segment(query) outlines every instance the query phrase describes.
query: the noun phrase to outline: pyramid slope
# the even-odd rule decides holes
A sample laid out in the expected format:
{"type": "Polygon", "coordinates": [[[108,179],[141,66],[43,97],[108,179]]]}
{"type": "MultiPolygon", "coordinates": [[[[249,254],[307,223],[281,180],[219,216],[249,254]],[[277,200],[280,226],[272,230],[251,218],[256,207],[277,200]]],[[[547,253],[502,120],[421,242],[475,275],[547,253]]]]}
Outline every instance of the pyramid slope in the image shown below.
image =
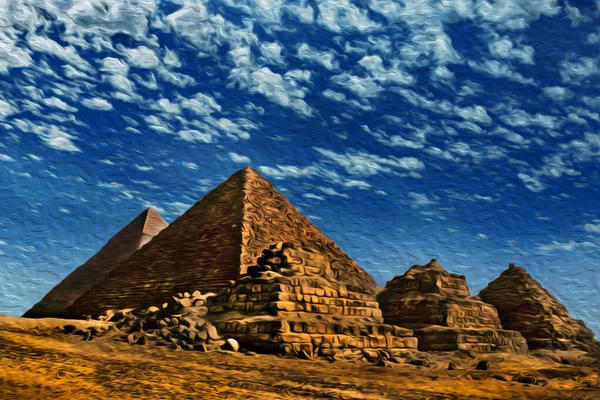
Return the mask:
{"type": "Polygon", "coordinates": [[[163,229],[169,224],[153,209],[149,208],[145,210],[110,239],[94,256],[77,268],[49,292],[45,297],[22,316],[30,318],[57,317],[62,315],[66,309],[72,305],[78,297],[102,280],[117,266],[150,241],[163,229]]]}
{"type": "Polygon", "coordinates": [[[492,281],[480,293],[480,297],[485,301],[494,305],[498,310],[502,324],[505,328],[520,331],[527,340],[530,348],[560,348],[577,347],[587,350],[594,349],[599,343],[593,339],[593,333],[582,321],[571,318],[565,306],[544,288],[523,268],[511,263],[508,268],[492,281]]]}
{"type": "Polygon", "coordinates": [[[152,304],[158,304],[175,293],[195,290],[216,292],[227,286],[253,265],[267,246],[277,241],[308,242],[324,254],[341,279],[367,292],[374,292],[377,287],[373,279],[321,232],[282,195],[256,171],[248,167],[237,172],[205,196],[163,231],[149,244],[117,268],[103,281],[79,299],[69,310],[74,315],[87,315],[101,312],[109,308],[139,308],[152,304]]]}

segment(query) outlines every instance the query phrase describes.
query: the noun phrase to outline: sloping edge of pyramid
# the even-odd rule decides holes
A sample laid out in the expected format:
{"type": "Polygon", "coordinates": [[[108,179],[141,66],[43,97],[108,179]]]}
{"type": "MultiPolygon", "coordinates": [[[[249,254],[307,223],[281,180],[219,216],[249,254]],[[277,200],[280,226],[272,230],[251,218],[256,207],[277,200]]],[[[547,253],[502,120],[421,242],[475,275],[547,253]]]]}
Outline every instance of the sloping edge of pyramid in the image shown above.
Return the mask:
{"type": "Polygon", "coordinates": [[[85,262],[74,270],[55,286],[38,302],[23,315],[24,318],[62,317],[65,311],[69,307],[82,295],[98,283],[120,264],[148,243],[169,224],[152,208],[147,208],[108,240],[102,248],[85,262]],[[122,254],[109,254],[119,250],[123,250],[122,254]]]}

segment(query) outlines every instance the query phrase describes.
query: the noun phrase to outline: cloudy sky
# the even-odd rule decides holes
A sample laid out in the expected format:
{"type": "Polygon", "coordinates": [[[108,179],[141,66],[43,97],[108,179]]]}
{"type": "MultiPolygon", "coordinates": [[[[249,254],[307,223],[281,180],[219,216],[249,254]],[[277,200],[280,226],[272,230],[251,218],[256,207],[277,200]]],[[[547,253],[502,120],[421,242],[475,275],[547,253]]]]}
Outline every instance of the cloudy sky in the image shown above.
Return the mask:
{"type": "Polygon", "coordinates": [[[170,222],[236,170],[250,164],[268,179],[382,284],[415,264],[437,257],[449,271],[465,274],[475,294],[514,260],[528,271],[599,334],[600,192],[600,0],[314,0],[304,1],[264,0],[164,1],[142,0],[0,0],[0,313],[20,315],[146,207],[153,206],[170,222]]]}

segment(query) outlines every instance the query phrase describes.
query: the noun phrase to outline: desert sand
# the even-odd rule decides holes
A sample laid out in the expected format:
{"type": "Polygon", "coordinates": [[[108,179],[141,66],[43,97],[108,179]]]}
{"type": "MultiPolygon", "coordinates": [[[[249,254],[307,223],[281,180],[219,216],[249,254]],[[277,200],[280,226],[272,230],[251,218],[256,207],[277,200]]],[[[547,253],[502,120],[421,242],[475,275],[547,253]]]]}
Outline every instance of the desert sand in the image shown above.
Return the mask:
{"type": "Polygon", "coordinates": [[[50,328],[73,325],[81,329],[96,322],[50,319],[29,320],[22,318],[2,316],[0,320],[0,399],[215,399],[225,398],[250,399],[509,399],[597,399],[600,391],[596,361],[582,352],[535,351],[527,355],[496,353],[478,354],[465,352],[416,354],[415,358],[427,357],[427,366],[412,365],[408,359],[402,364],[375,365],[365,362],[306,360],[289,357],[225,351],[207,352],[176,350],[165,347],[132,345],[101,337],[86,342],[81,335],[58,333],[50,328]],[[489,360],[489,370],[480,370],[475,367],[483,360],[489,360]],[[447,370],[450,362],[456,363],[456,370],[447,370]]]}

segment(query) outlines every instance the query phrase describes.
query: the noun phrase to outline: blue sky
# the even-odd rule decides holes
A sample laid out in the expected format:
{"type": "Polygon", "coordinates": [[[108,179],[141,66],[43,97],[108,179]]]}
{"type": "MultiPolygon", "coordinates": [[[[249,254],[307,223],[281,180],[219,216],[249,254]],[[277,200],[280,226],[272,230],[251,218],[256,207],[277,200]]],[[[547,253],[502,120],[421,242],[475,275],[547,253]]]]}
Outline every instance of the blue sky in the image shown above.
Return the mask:
{"type": "Polygon", "coordinates": [[[465,274],[474,295],[513,261],[524,267],[567,306],[573,316],[583,319],[599,335],[600,167],[600,1],[510,0],[321,0],[305,1],[259,0],[184,1],[14,0],[0,3],[0,313],[20,315],[146,207],[153,206],[170,222],[236,170],[250,164],[266,177],[381,284],[415,264],[437,257],[449,271],[465,274]]]}

